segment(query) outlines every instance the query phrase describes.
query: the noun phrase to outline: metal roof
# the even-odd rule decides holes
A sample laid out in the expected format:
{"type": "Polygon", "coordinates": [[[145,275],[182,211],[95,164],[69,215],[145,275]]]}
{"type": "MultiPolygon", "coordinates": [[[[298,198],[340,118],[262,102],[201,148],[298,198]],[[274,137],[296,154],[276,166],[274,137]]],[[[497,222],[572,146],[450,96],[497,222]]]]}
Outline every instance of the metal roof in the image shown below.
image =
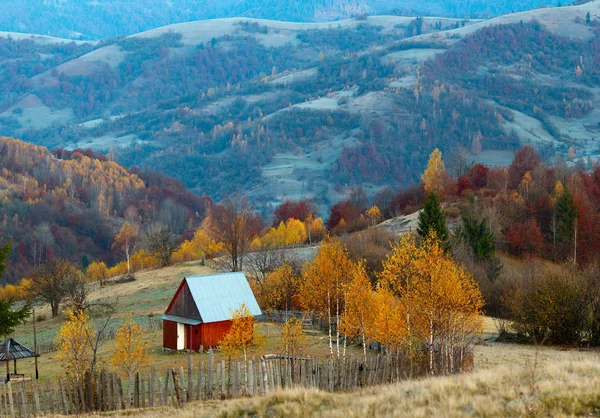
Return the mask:
{"type": "MultiPolygon", "coordinates": [[[[10,360],[23,358],[38,357],[39,355],[31,350],[25,346],[21,344],[12,338],[8,339],[8,344],[9,354],[8,359],[10,360]]],[[[6,361],[6,352],[5,343],[3,342],[0,346],[0,361],[6,361]]]]}
{"type": "Polygon", "coordinates": [[[166,320],[179,323],[190,325],[197,325],[201,323],[202,323],[202,321],[197,319],[185,318],[180,316],[172,315],[162,315],[161,318],[162,320],[166,320]]]}
{"type": "Polygon", "coordinates": [[[244,273],[240,272],[232,273],[186,277],[186,280],[203,322],[208,323],[230,320],[232,316],[233,311],[239,309],[242,304],[245,304],[253,316],[263,315],[260,309],[244,273]]]}

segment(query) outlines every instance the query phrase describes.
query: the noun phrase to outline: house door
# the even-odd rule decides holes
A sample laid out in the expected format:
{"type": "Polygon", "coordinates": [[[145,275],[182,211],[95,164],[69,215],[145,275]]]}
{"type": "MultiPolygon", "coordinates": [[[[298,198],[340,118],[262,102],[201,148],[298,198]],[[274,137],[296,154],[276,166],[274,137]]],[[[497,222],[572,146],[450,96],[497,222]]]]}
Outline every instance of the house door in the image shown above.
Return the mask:
{"type": "Polygon", "coordinates": [[[185,330],[186,332],[186,328],[185,324],[179,323],[177,323],[177,350],[184,350],[185,348],[185,344],[186,338],[185,340],[186,335],[185,330]]]}

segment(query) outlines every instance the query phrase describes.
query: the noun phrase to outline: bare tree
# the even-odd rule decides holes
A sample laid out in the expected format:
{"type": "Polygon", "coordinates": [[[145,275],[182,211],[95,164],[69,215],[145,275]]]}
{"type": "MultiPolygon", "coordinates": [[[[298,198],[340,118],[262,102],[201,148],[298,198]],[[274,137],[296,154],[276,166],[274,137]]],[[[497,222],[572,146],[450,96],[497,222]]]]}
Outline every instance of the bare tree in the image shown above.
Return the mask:
{"type": "Polygon", "coordinates": [[[177,248],[174,235],[171,232],[167,226],[156,224],[151,226],[147,232],[147,243],[149,251],[157,257],[161,262],[161,266],[167,266],[171,264],[171,259],[173,254],[177,248]]]}
{"type": "Polygon", "coordinates": [[[93,355],[91,365],[91,372],[94,373],[98,359],[98,350],[107,340],[108,327],[116,310],[118,299],[114,301],[103,300],[87,305],[87,309],[93,322],[93,329],[86,329],[87,334],[86,335],[88,345],[91,347],[93,355]]]}
{"type": "Polygon", "coordinates": [[[232,271],[242,271],[244,262],[244,256],[249,246],[252,236],[257,233],[260,227],[260,218],[255,214],[250,205],[247,196],[243,196],[239,191],[232,196],[226,196],[222,203],[216,207],[211,216],[211,222],[209,222],[211,236],[215,241],[223,243],[228,256],[228,268],[232,271]]]}
{"type": "Polygon", "coordinates": [[[262,248],[253,250],[247,254],[245,262],[245,270],[250,278],[256,281],[257,283],[262,284],[268,274],[284,263],[286,259],[284,251],[278,248],[262,248]]]}
{"type": "Polygon", "coordinates": [[[457,147],[452,149],[449,153],[448,166],[449,172],[457,179],[466,173],[469,167],[469,163],[471,159],[469,155],[469,151],[462,145],[458,145],[457,147]]]}
{"type": "Polygon", "coordinates": [[[86,283],[84,274],[80,270],[70,268],[65,270],[61,285],[62,286],[65,298],[74,311],[81,311],[85,309],[90,288],[86,283]]]}
{"type": "Polygon", "coordinates": [[[38,269],[34,275],[32,281],[31,291],[33,295],[50,304],[53,318],[58,314],[60,304],[67,295],[67,286],[65,286],[65,279],[81,273],[74,265],[67,261],[62,259],[52,259],[38,269]]]}

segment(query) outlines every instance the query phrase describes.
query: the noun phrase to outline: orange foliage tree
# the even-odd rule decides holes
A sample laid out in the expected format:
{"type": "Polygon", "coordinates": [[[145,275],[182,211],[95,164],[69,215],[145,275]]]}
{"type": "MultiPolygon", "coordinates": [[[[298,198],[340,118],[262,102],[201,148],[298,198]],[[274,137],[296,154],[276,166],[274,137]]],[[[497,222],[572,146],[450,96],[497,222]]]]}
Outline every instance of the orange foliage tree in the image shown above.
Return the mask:
{"type": "Polygon", "coordinates": [[[448,179],[448,176],[446,172],[445,165],[442,159],[442,153],[436,148],[431,154],[425,171],[422,176],[422,180],[424,185],[425,193],[428,194],[435,191],[438,195],[443,196],[445,191],[445,187],[448,179]]]}
{"type": "Polygon", "coordinates": [[[399,303],[397,311],[402,313],[406,337],[402,339],[409,352],[421,351],[424,347],[428,356],[428,366],[430,373],[453,373],[455,365],[454,359],[458,352],[461,360],[472,347],[482,328],[481,311],[483,304],[483,298],[477,285],[466,269],[447,255],[438,239],[433,235],[428,237],[418,247],[414,237],[407,237],[394,247],[384,264],[384,269],[381,275],[381,286],[391,292],[398,299],[399,303]],[[433,363],[436,351],[439,359],[438,364],[433,363]]]}
{"type": "MultiPolygon", "coordinates": [[[[336,239],[329,239],[323,243],[312,262],[303,275],[303,280],[300,292],[301,303],[307,309],[317,313],[322,317],[327,317],[328,323],[330,354],[333,358],[333,340],[332,333],[334,316],[338,325],[345,308],[345,287],[349,282],[354,265],[349,256],[346,248],[336,239]]],[[[340,358],[340,329],[336,325],[336,337],[337,357],[340,358]]]]}
{"type": "Polygon", "coordinates": [[[367,356],[366,345],[372,335],[373,317],[376,308],[373,291],[371,285],[365,266],[364,261],[355,266],[352,272],[352,277],[345,290],[345,312],[342,318],[341,329],[345,336],[352,338],[360,338],[363,348],[363,353],[365,362],[367,356]]]}
{"type": "Polygon", "coordinates": [[[262,282],[254,284],[259,305],[264,309],[269,310],[279,310],[288,311],[298,305],[298,295],[300,291],[301,278],[290,264],[284,263],[276,269],[268,274],[262,282]]]}
{"type": "Polygon", "coordinates": [[[236,356],[243,354],[244,361],[246,362],[249,354],[255,353],[262,348],[266,341],[265,337],[260,334],[254,332],[254,317],[246,305],[242,304],[239,309],[235,310],[232,314],[232,325],[229,331],[219,343],[219,347],[229,356],[236,356]]]}

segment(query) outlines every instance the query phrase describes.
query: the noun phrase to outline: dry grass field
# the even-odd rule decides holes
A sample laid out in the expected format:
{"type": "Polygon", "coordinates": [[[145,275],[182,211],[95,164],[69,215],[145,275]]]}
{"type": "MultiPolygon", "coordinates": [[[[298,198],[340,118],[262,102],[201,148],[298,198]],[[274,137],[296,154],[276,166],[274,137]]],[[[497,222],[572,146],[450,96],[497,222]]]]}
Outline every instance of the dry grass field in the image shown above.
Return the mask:
{"type": "Polygon", "coordinates": [[[260,416],[293,418],[298,417],[461,417],[468,416],[495,417],[511,417],[532,416],[536,417],[597,416],[600,411],[600,362],[597,354],[590,354],[584,359],[563,359],[558,361],[540,360],[537,369],[533,365],[505,364],[458,376],[423,379],[387,386],[367,389],[352,393],[331,394],[315,391],[295,390],[276,393],[263,397],[221,402],[214,401],[190,404],[183,409],[160,409],[137,411],[128,411],[127,416],[161,417],[167,415],[171,417],[237,417],[260,416]]]}

